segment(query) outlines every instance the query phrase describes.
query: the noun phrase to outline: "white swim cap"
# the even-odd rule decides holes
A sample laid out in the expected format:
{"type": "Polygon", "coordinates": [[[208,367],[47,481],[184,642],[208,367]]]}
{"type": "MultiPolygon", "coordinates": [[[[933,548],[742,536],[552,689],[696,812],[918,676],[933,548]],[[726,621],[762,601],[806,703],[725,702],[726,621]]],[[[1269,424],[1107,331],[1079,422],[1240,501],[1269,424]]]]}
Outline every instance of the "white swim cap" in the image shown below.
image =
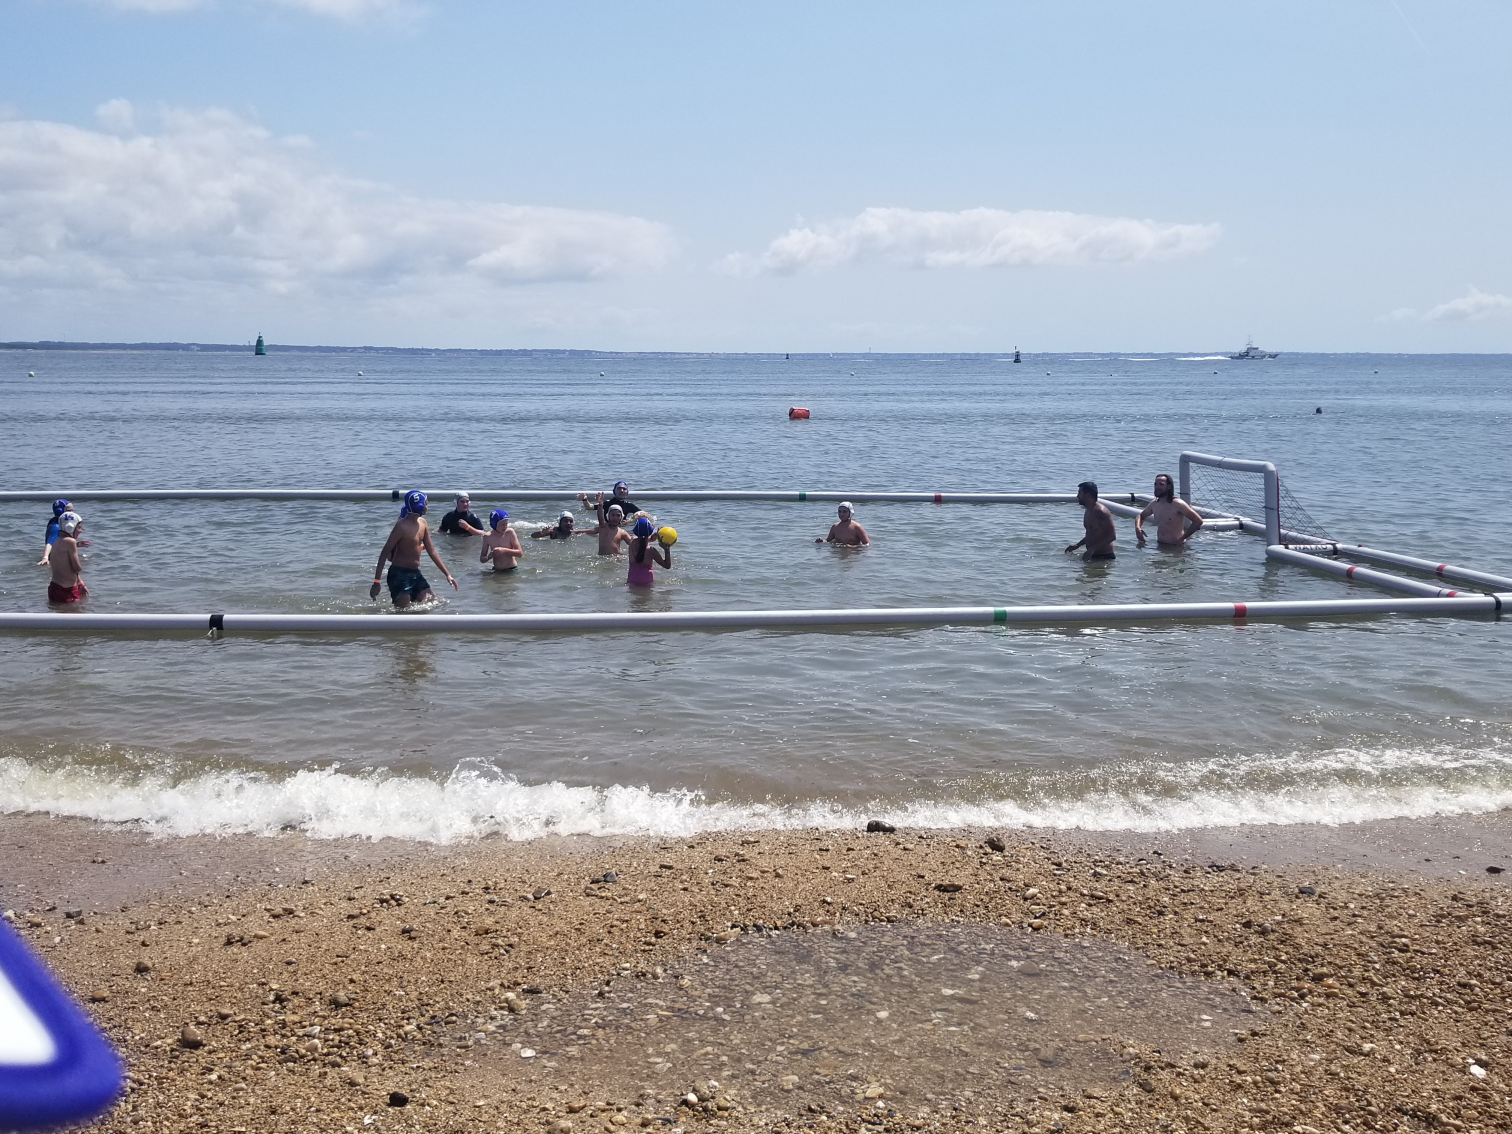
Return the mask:
{"type": "Polygon", "coordinates": [[[465,491],[460,491],[455,494],[456,502],[470,501],[471,497],[469,492],[465,491]]]}
{"type": "Polygon", "coordinates": [[[573,512],[569,510],[565,510],[560,513],[559,519],[575,519],[573,512]]]}
{"type": "Polygon", "coordinates": [[[65,534],[70,535],[74,533],[82,522],[81,516],[74,511],[65,511],[59,517],[58,522],[60,531],[65,534]]]}
{"type": "Polygon", "coordinates": [[[837,510],[845,510],[854,513],[854,507],[850,501],[842,501],[837,505],[837,510]]]}
{"type": "Polygon", "coordinates": [[[606,508],[606,513],[610,511],[618,511],[623,517],[624,513],[624,508],[618,503],[611,503],[606,508]]]}

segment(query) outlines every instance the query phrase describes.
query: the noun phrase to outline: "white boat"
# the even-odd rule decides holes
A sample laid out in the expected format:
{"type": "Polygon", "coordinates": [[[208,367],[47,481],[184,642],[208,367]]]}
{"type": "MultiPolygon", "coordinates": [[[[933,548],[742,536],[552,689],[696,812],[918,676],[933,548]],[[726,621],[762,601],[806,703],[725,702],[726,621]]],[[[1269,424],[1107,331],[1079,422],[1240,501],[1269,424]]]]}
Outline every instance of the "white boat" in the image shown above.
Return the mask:
{"type": "Polygon", "coordinates": [[[1229,358],[1235,360],[1258,360],[1273,359],[1278,357],[1279,352],[1268,352],[1256,347],[1251,338],[1243,351],[1230,355],[1229,358]]]}

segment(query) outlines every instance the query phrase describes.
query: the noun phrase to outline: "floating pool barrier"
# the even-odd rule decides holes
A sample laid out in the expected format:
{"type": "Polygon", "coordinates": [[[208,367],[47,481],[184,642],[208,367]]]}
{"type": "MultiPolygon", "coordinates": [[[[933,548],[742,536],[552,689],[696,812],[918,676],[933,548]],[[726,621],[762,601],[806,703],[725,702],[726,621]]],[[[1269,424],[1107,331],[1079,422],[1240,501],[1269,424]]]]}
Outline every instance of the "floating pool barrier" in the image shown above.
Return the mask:
{"type": "Polygon", "coordinates": [[[0,614],[0,630],[137,634],[142,635],[312,634],[327,635],[584,632],[588,631],[793,630],[1014,625],[1048,627],[1075,627],[1116,623],[1237,622],[1279,619],[1325,620],[1390,615],[1467,617],[1495,615],[1512,604],[1511,594],[1441,598],[1401,598],[1095,605],[650,612],[439,615],[425,613],[356,615],[227,613],[219,614],[147,614],[33,613],[0,614]]]}
{"type": "MultiPolygon", "coordinates": [[[[1394,597],[1096,605],[1018,606],[443,615],[414,612],[358,615],[226,613],[186,614],[0,613],[0,631],[114,633],[139,635],[328,634],[564,633],[609,631],[790,630],[1008,625],[1052,627],[1177,622],[1241,622],[1280,619],[1327,620],[1386,616],[1495,618],[1512,605],[1512,578],[1333,539],[1286,490],[1274,463],[1189,452],[1180,454],[1179,492],[1204,518],[1204,530],[1236,530],[1263,537],[1267,559],[1394,593],[1394,597]],[[1434,583],[1342,560],[1357,559],[1434,576],[1434,583]],[[1439,581],[1463,584],[1458,588],[1440,586],[1439,581]]],[[[966,504],[1074,504],[1075,494],[1027,492],[870,492],[854,490],[646,490],[634,494],[642,501],[831,502],[966,504]]],[[[4,491],[0,502],[73,501],[224,500],[396,502],[403,489],[205,489],[4,491]]],[[[558,501],[578,495],[573,490],[499,489],[471,492],[472,501],[558,501]]],[[[1136,516],[1153,497],[1133,492],[1103,494],[1101,500],[1115,515],[1136,516]]]]}

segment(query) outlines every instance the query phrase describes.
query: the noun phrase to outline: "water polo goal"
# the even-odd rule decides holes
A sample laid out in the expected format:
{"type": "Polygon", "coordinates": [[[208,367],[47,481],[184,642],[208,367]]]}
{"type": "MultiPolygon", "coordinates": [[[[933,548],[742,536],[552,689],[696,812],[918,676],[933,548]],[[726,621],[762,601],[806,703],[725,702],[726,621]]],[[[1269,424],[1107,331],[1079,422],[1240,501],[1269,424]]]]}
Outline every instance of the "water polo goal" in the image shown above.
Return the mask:
{"type": "MultiPolygon", "coordinates": [[[[1497,618],[1512,601],[1512,577],[1334,539],[1288,491],[1274,463],[1190,452],[1179,455],[1179,493],[1204,517],[1205,529],[1239,531],[1263,538],[1265,555],[1271,560],[1384,592],[1389,596],[1296,600],[1234,600],[1170,603],[1019,605],[878,608],[505,614],[319,614],[235,612],[177,613],[0,613],[0,630],[18,633],[119,633],[135,635],[315,634],[332,635],[714,630],[842,630],[850,628],[973,626],[1084,626],[1171,622],[1222,623],[1280,619],[1329,620],[1387,616],[1497,618]]],[[[1006,505],[1063,505],[1077,502],[1069,493],[824,490],[662,490],[636,491],[639,501],[834,502],[1006,505]]],[[[398,502],[403,489],[187,489],[0,491],[0,502],[207,500],[398,502]]],[[[475,504],[576,499],[576,490],[511,488],[469,492],[475,504]]],[[[1153,499],[1148,493],[1103,493],[1099,499],[1116,515],[1135,516],[1153,499]]],[[[426,490],[439,498],[452,493],[426,490]]]]}

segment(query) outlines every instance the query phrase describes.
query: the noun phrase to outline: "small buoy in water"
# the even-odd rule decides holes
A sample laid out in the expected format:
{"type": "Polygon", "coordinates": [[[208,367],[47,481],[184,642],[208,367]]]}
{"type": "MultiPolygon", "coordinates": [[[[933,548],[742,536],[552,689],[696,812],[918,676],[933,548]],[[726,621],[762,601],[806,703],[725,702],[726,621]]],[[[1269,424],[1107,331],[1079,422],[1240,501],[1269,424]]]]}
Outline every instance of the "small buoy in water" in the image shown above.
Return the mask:
{"type": "Polygon", "coordinates": [[[29,371],[28,373],[28,377],[35,377],[35,372],[33,371],[29,371]]]}
{"type": "Polygon", "coordinates": [[[789,420],[810,419],[810,411],[807,407],[791,406],[788,412],[789,420]]]}
{"type": "Polygon", "coordinates": [[[605,372],[602,372],[601,370],[600,375],[601,377],[605,376],[605,372]]]}
{"type": "Polygon", "coordinates": [[[1316,407],[1314,412],[1316,415],[1320,415],[1324,412],[1321,407],[1316,407]]]}
{"type": "Polygon", "coordinates": [[[360,370],[357,373],[358,376],[364,376],[364,372],[360,370]]]}
{"type": "Polygon", "coordinates": [[[851,373],[850,371],[850,376],[855,376],[855,373],[857,372],[852,371],[851,373]]]}

